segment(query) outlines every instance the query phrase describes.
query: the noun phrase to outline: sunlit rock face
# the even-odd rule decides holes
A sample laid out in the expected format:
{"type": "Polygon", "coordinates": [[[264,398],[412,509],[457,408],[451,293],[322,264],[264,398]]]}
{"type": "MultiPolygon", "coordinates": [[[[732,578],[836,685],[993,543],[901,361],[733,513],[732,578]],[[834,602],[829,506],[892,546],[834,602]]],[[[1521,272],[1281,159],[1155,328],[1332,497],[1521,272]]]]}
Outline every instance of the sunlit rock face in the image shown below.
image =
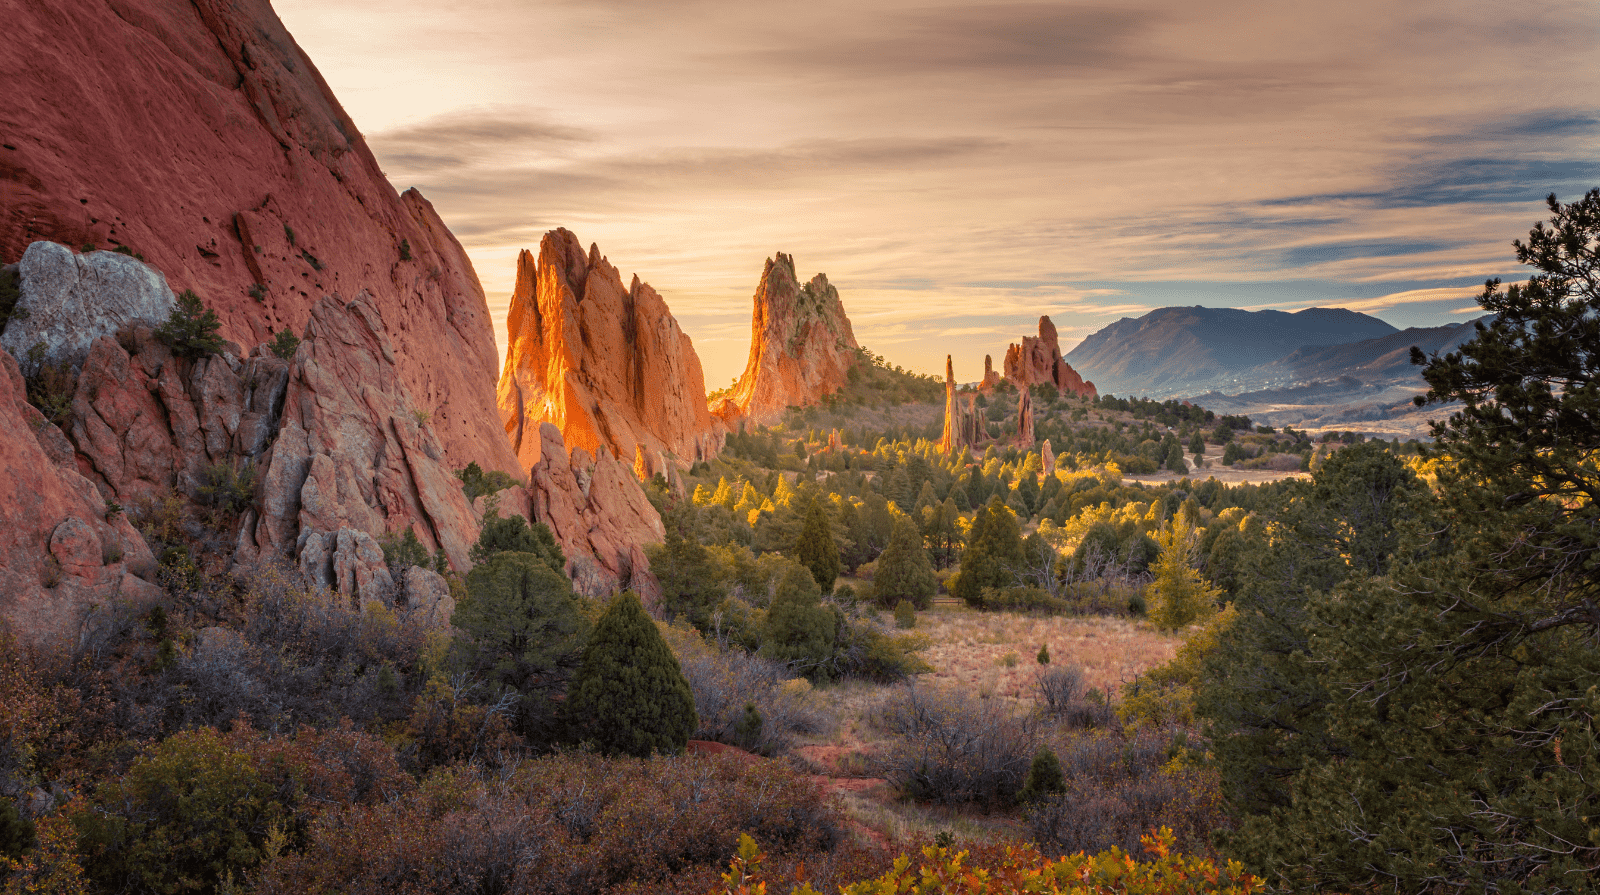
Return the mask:
{"type": "Polygon", "coordinates": [[[958,394],[954,376],[952,358],[947,354],[946,370],[944,427],[939,449],[946,453],[968,450],[987,438],[987,423],[983,409],[975,406],[975,396],[958,394]]]}
{"type": "MultiPolygon", "coordinates": [[[[1021,344],[1012,343],[1008,347],[1004,360],[1005,378],[1022,390],[1039,383],[1052,385],[1061,393],[1093,398],[1098,394],[1092,382],[1085,381],[1063,358],[1059,348],[1056,328],[1048,316],[1042,316],[1039,321],[1039,337],[1024,337],[1021,344]]],[[[989,380],[990,371],[986,370],[985,385],[989,380]]]]}
{"type": "Polygon", "coordinates": [[[847,384],[849,370],[859,359],[859,348],[836,289],[820,273],[803,285],[798,282],[793,256],[780,253],[767,260],[754,300],[751,349],[746,369],[735,384],[729,400],[753,421],[766,422],[780,416],[787,407],[810,405],[847,384]]]}
{"type": "Polygon", "coordinates": [[[497,353],[483,290],[462,249],[427,202],[414,190],[399,194],[385,178],[359,131],[265,0],[0,0],[6,45],[17,50],[0,60],[0,130],[5,131],[0,151],[0,263],[17,262],[30,244],[47,239],[79,252],[86,245],[138,253],[177,293],[191,288],[220,316],[224,338],[249,347],[285,328],[301,333],[324,294],[365,295],[389,329],[397,374],[419,410],[427,412],[447,465],[518,471],[500,428],[494,398],[497,353]]]}
{"type": "Polygon", "coordinates": [[[498,394],[500,418],[525,470],[540,458],[540,423],[554,423],[567,447],[631,462],[645,455],[647,468],[709,459],[718,453],[727,429],[708,409],[702,369],[690,338],[682,332],[664,300],[636,276],[625,287],[617,269],[592,245],[587,253],[573,232],[561,228],[545,234],[537,257],[522,251],[508,318],[508,346],[498,394]]]}

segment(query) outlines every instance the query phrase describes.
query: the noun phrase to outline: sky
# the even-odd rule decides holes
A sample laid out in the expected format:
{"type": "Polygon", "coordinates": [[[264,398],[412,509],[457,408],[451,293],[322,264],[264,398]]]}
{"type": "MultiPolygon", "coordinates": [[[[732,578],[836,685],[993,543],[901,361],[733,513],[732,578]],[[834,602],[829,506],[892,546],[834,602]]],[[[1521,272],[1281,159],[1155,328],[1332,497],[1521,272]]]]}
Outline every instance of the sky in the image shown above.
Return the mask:
{"type": "Polygon", "coordinates": [[[911,370],[942,375],[944,354],[954,354],[957,379],[971,380],[1049,314],[1065,350],[1114,320],[1172,304],[1291,310],[1315,306],[1355,308],[1404,328],[1472,319],[1485,278],[1525,279],[1510,243],[1547,216],[1546,194],[1569,201],[1600,185],[1600,3],[1352,0],[1321,4],[1208,0],[1090,3],[702,0],[275,0],[280,17],[325,77],[398,189],[420,188],[464,245],[485,287],[501,347],[517,253],[560,226],[657,289],[694,342],[712,390],[741,373],[749,350],[751,301],[766,258],[789,252],[802,279],[823,271],[838,289],[860,343],[911,370]]]}

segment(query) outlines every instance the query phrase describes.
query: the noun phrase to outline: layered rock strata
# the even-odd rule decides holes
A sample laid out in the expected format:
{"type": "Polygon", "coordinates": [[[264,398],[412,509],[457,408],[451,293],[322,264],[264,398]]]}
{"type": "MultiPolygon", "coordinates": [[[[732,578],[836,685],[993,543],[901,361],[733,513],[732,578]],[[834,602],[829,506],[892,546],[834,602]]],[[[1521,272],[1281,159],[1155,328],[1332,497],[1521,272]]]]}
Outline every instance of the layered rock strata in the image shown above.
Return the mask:
{"type": "Polygon", "coordinates": [[[1042,316],[1039,321],[1039,337],[1024,337],[1021,344],[1012,343],[1008,347],[1004,360],[1005,378],[1022,391],[1036,384],[1049,384],[1060,393],[1092,398],[1098,396],[1092,382],[1087,382],[1064,360],[1060,351],[1056,328],[1048,316],[1042,316]]]}
{"type": "Polygon", "coordinates": [[[734,385],[729,401],[744,415],[757,422],[768,422],[780,416],[788,407],[810,405],[847,384],[849,371],[859,359],[859,348],[836,289],[821,272],[803,285],[798,281],[793,257],[780,252],[768,259],[753,300],[752,341],[746,369],[734,385]]]}
{"type": "Polygon", "coordinates": [[[163,273],[174,291],[192,289],[220,315],[223,337],[243,345],[256,345],[285,327],[300,332],[323,295],[369,293],[371,306],[389,323],[397,374],[418,407],[431,413],[432,429],[449,464],[517,472],[516,460],[499,429],[494,398],[497,353],[483,291],[463,251],[426,200],[413,190],[397,195],[357,129],[265,0],[0,0],[6,44],[22,51],[0,54],[0,195],[0,263],[17,261],[30,244],[45,239],[70,246],[127,247],[163,273]]]}
{"type": "Polygon", "coordinates": [[[682,332],[663,299],[637,276],[625,287],[617,269],[592,245],[586,254],[575,234],[560,228],[544,235],[537,258],[525,250],[519,255],[517,280],[508,317],[508,345],[498,393],[500,419],[524,469],[541,457],[541,423],[556,425],[566,444],[596,457],[605,452],[622,461],[644,455],[644,470],[663,473],[671,456],[686,463],[713,458],[720,450],[727,429],[709,413],[702,370],[690,338],[682,332]]]}

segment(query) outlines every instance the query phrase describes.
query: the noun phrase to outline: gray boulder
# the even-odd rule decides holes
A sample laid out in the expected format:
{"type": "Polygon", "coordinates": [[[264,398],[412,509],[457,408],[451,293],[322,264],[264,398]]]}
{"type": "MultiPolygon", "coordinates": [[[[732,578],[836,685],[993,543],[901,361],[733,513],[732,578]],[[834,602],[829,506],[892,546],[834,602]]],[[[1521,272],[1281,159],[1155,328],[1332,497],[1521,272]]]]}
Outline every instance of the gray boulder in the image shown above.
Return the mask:
{"type": "Polygon", "coordinates": [[[33,346],[43,343],[45,363],[82,365],[95,338],[113,334],[129,323],[144,322],[156,327],[166,322],[177,302],[162,273],[120,252],[98,251],[80,255],[55,242],[33,242],[25,252],[18,268],[20,297],[16,307],[26,313],[12,319],[0,336],[0,346],[26,365],[33,346]]]}

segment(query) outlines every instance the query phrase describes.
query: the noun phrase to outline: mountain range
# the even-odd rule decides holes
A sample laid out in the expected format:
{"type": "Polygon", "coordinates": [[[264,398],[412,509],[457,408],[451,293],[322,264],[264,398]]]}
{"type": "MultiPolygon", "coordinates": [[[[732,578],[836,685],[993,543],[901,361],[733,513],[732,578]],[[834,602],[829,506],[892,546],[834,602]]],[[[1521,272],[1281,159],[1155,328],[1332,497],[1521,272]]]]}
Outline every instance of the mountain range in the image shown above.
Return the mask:
{"type": "Polygon", "coordinates": [[[1474,322],[1401,330],[1373,316],[1339,308],[1313,308],[1294,313],[1199,307],[1168,307],[1137,318],[1124,318],[1090,335],[1064,357],[1086,378],[1094,381],[1102,394],[1190,399],[1219,412],[1249,414],[1259,422],[1303,428],[1359,428],[1378,434],[1411,437],[1426,434],[1426,419],[1439,416],[1438,407],[1419,414],[1410,399],[1426,389],[1418,368],[1410,364],[1410,348],[1415,345],[1427,353],[1450,351],[1474,335],[1474,322]]]}

